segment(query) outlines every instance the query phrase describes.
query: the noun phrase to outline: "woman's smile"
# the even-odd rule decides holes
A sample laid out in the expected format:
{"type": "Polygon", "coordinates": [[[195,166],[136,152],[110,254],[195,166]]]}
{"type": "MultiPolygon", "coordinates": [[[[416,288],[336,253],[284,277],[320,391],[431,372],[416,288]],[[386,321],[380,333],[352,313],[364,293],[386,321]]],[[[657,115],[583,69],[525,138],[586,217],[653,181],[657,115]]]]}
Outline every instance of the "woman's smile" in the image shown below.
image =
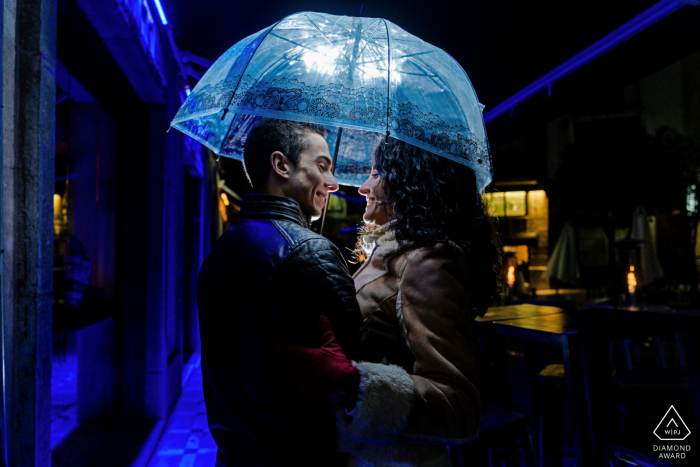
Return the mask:
{"type": "Polygon", "coordinates": [[[377,171],[373,169],[368,178],[359,189],[359,193],[366,197],[366,209],[363,218],[365,222],[372,223],[378,225],[382,225],[388,222],[393,216],[393,211],[390,205],[385,201],[376,201],[379,200],[386,200],[387,196],[384,190],[384,183],[381,177],[377,171]]]}

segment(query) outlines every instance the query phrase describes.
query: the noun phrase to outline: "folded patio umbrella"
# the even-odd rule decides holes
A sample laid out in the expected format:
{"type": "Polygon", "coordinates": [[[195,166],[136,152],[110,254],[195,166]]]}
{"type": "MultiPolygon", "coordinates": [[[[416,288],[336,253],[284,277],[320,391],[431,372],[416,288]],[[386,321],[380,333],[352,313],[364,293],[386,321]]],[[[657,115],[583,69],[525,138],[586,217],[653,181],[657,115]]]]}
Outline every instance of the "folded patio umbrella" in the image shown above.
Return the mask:
{"type": "Polygon", "coordinates": [[[573,227],[570,224],[566,223],[558,240],[543,276],[545,278],[558,280],[564,282],[572,282],[579,278],[580,275],[576,255],[575,240],[573,227]]]}
{"type": "Polygon", "coordinates": [[[651,283],[656,279],[664,276],[664,274],[656,255],[655,247],[649,226],[647,214],[645,210],[642,206],[638,206],[635,210],[632,221],[632,225],[630,235],[630,240],[639,242],[638,249],[630,251],[630,264],[634,265],[638,284],[643,286],[651,283]]]}

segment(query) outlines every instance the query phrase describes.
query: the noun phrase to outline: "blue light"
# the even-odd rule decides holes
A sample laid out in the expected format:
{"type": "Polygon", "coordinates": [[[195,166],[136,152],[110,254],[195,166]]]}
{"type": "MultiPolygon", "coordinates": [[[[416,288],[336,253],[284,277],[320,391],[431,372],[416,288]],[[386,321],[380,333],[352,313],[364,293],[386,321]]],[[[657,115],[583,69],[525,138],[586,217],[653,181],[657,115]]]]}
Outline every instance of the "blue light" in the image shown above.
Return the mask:
{"type": "Polygon", "coordinates": [[[161,4],[160,0],[153,0],[163,25],[167,25],[168,23],[167,19],[165,15],[164,10],[161,4]]]}
{"type": "Polygon", "coordinates": [[[345,200],[352,202],[356,204],[363,204],[366,202],[366,198],[364,196],[356,197],[351,196],[343,193],[337,192],[332,192],[331,194],[345,200]]]}
{"type": "Polygon", "coordinates": [[[512,118],[514,107],[525,101],[547,87],[549,96],[551,92],[551,85],[578,69],[630,38],[686,5],[697,5],[697,3],[680,0],[662,0],[618,28],[540,78],[484,113],[484,122],[488,123],[510,110],[512,118]]]}
{"type": "Polygon", "coordinates": [[[189,86],[190,85],[186,85],[185,88],[185,92],[187,96],[189,96],[191,92],[191,90],[189,86]]]}

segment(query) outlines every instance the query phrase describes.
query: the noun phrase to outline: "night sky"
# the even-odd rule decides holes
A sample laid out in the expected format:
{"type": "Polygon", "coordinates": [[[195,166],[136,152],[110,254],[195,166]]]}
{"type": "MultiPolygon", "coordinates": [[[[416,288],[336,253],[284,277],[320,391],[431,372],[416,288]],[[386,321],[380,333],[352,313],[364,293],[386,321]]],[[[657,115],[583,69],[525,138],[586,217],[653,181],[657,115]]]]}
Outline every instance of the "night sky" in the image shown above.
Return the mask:
{"type": "MultiPolygon", "coordinates": [[[[385,18],[424,40],[445,50],[461,64],[472,81],[481,101],[490,108],[654,4],[654,0],[619,1],[540,1],[536,2],[508,1],[477,2],[393,0],[363,2],[304,0],[290,1],[238,2],[219,0],[192,2],[164,0],[164,5],[173,25],[180,48],[214,59],[239,40],[274,23],[289,14],[300,11],[316,11],[339,15],[358,16],[362,5],[362,16],[385,18]]],[[[637,43],[631,62],[643,51],[643,61],[662,61],[673,43],[667,44],[662,36],[673,29],[674,17],[695,14],[693,7],[686,7],[668,18],[654,33],[654,50],[650,50],[649,44],[637,43]]]]}

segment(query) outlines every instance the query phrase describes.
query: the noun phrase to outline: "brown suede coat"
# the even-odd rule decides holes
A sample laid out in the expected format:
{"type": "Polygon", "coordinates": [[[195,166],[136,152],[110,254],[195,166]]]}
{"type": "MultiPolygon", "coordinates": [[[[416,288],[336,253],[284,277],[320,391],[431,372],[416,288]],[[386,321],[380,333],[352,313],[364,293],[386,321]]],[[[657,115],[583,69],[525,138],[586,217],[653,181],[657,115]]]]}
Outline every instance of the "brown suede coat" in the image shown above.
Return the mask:
{"type": "Polygon", "coordinates": [[[472,315],[468,291],[469,272],[465,256],[459,248],[447,242],[398,254],[398,246],[391,231],[377,239],[375,248],[354,276],[357,297],[365,323],[384,350],[386,362],[400,366],[407,371],[413,381],[415,397],[406,428],[401,438],[406,441],[422,441],[456,444],[471,442],[477,436],[482,410],[479,393],[471,327],[472,315]]]}

